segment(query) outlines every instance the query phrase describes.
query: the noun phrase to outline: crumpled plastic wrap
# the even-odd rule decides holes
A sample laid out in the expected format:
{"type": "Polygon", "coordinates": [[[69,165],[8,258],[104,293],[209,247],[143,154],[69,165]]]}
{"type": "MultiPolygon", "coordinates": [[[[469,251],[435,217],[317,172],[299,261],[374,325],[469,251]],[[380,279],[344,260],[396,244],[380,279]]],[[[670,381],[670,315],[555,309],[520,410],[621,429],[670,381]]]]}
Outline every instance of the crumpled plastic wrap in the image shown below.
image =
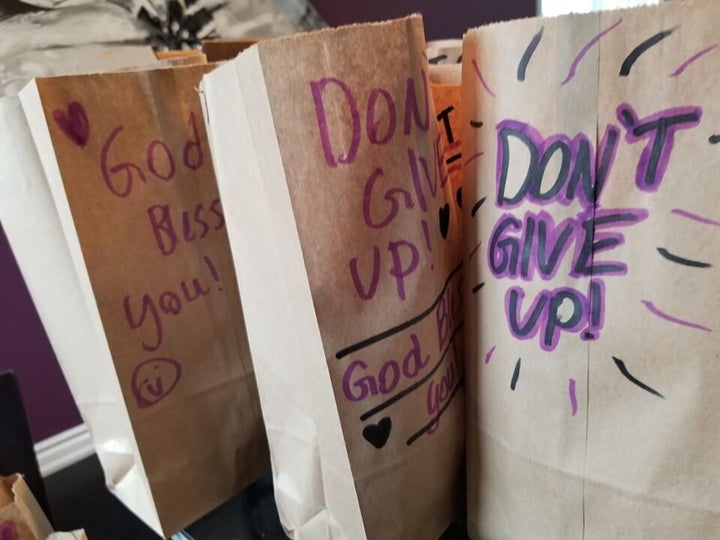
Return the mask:
{"type": "Polygon", "coordinates": [[[104,43],[143,43],[148,34],[141,21],[137,20],[129,11],[111,3],[102,1],[90,4],[47,11],[32,12],[14,16],[0,22],[0,57],[5,65],[13,54],[56,47],[71,47],[80,45],[104,43]]]}
{"type": "Polygon", "coordinates": [[[214,15],[218,37],[229,39],[244,37],[268,37],[284,35],[299,31],[306,31],[326,26],[314,9],[304,0],[232,0],[216,11],[214,15]]]}
{"type": "MultiPolygon", "coordinates": [[[[98,0],[16,0],[16,1],[28,6],[36,7],[44,9],[56,9],[89,4],[98,3],[98,0]]],[[[133,2],[133,0],[113,0],[114,4],[130,6],[133,2]]]]}
{"type": "Polygon", "coordinates": [[[137,45],[126,46],[89,44],[77,46],[24,51],[12,56],[0,66],[0,95],[16,95],[33,77],[65,75],[142,67],[156,63],[155,55],[149,46],[137,45]]]}
{"type": "MultiPolygon", "coordinates": [[[[100,46],[107,48],[148,43],[152,30],[134,15],[143,7],[163,18],[167,15],[165,0],[85,0],[24,0],[22,5],[16,0],[8,12],[6,5],[0,8],[0,95],[14,95],[27,81],[38,76],[48,76],[82,72],[82,60],[96,57],[100,46]],[[18,6],[50,8],[50,11],[36,11],[7,16],[9,12],[18,12],[18,6]],[[4,9],[6,18],[2,19],[4,9]]],[[[230,39],[245,37],[272,37],[320,27],[325,25],[305,0],[199,0],[191,9],[202,7],[212,11],[214,32],[211,37],[230,39]]],[[[92,62],[88,62],[87,71],[92,70],[92,62]]]]}
{"type": "Polygon", "coordinates": [[[34,77],[93,71],[102,59],[101,52],[112,47],[127,44],[140,45],[147,39],[148,31],[129,11],[107,2],[96,2],[91,5],[82,5],[53,10],[19,14],[0,21],[0,95],[15,95],[22,86],[34,77]]]}

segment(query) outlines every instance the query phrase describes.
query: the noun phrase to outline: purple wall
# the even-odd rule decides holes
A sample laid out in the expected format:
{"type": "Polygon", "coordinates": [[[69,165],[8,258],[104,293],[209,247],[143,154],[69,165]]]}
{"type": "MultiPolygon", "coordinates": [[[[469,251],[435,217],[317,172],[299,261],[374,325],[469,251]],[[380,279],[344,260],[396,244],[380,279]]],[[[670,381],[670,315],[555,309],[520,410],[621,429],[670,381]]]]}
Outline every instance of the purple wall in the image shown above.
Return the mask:
{"type": "Polygon", "coordinates": [[[0,304],[2,311],[0,322],[0,371],[13,370],[17,375],[33,438],[37,442],[81,423],[80,417],[46,335],[3,231],[0,227],[0,304]]]}
{"type": "Polygon", "coordinates": [[[437,39],[458,38],[469,28],[492,22],[535,16],[536,12],[536,0],[364,0],[360,1],[320,0],[310,0],[320,14],[332,26],[357,22],[372,21],[401,17],[419,11],[423,16],[427,40],[437,39]]]}

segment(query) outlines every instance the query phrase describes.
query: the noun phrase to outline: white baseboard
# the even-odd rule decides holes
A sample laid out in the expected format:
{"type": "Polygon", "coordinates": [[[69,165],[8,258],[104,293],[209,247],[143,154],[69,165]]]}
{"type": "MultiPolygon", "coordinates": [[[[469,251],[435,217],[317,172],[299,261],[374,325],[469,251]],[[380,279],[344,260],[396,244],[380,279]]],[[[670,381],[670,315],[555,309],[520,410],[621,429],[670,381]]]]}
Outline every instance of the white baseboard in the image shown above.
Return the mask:
{"type": "Polygon", "coordinates": [[[86,426],[81,424],[35,444],[35,450],[41,475],[45,477],[74,464],[93,454],[94,450],[90,434],[86,426]]]}

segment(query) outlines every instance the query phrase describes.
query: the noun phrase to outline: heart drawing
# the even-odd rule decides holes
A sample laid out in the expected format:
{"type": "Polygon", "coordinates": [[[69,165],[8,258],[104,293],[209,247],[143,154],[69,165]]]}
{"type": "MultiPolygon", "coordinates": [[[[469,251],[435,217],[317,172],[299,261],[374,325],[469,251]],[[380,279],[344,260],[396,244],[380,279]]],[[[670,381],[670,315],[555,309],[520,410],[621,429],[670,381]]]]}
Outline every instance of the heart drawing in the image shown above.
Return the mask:
{"type": "Polygon", "coordinates": [[[383,417],[377,424],[371,424],[365,427],[362,432],[363,437],[371,444],[378,449],[382,448],[386,443],[391,432],[392,424],[391,418],[387,417],[383,417]]]}
{"type": "Polygon", "coordinates": [[[90,127],[86,112],[83,106],[78,102],[74,101],[69,104],[66,111],[62,109],[55,109],[53,112],[53,119],[69,139],[82,148],[85,147],[89,139],[90,127]]]}
{"type": "Polygon", "coordinates": [[[439,222],[440,232],[443,239],[447,238],[450,222],[450,209],[449,204],[446,203],[444,206],[439,209],[439,222]]]}

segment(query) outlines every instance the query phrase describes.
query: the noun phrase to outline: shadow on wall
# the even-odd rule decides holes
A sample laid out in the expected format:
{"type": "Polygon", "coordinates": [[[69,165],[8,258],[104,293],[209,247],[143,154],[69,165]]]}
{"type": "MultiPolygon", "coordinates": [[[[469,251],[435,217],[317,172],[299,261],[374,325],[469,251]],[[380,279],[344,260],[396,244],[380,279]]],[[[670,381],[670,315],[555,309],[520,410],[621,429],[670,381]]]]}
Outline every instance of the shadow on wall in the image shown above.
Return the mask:
{"type": "Polygon", "coordinates": [[[460,38],[468,28],[494,22],[535,16],[537,11],[536,0],[380,0],[365,0],[361,2],[333,0],[310,0],[316,9],[329,25],[334,26],[359,22],[376,21],[399,17],[418,12],[423,15],[427,40],[460,38]]]}

